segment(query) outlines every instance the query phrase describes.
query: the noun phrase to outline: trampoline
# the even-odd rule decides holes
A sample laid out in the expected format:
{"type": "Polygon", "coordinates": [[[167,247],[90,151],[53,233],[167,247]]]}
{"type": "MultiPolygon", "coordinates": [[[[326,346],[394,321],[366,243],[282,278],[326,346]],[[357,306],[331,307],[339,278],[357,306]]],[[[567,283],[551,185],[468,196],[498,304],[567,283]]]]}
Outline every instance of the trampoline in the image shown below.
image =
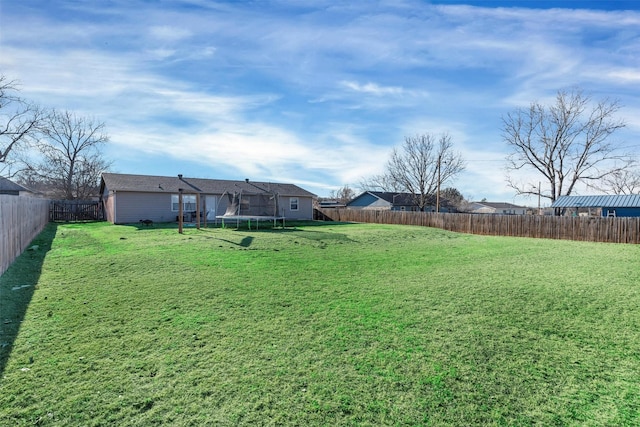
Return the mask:
{"type": "Polygon", "coordinates": [[[262,191],[257,192],[235,191],[233,192],[225,191],[220,197],[219,207],[222,206],[222,201],[226,195],[226,208],[223,215],[216,215],[216,219],[221,219],[223,227],[225,224],[225,220],[235,221],[238,229],[241,223],[246,221],[249,229],[251,229],[251,222],[255,223],[258,230],[260,221],[272,221],[275,227],[279,219],[284,227],[285,220],[284,215],[280,215],[280,210],[279,195],[267,189],[263,189],[254,185],[257,189],[262,191]]]}

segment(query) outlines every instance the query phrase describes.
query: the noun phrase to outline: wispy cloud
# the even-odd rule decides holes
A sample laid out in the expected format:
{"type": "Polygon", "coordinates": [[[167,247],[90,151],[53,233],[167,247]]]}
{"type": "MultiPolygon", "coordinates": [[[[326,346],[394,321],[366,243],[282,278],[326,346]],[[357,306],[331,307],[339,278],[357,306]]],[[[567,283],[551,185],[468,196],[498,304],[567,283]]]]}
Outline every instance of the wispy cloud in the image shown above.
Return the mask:
{"type": "MultiPolygon", "coordinates": [[[[188,0],[161,3],[117,0],[109,4],[35,1],[3,3],[0,66],[3,72],[23,83],[24,95],[48,106],[77,110],[105,121],[112,138],[116,163],[127,164],[128,158],[174,159],[187,165],[215,165],[217,170],[232,171],[258,179],[285,179],[326,188],[358,183],[363,176],[381,172],[391,148],[409,134],[448,131],[466,157],[494,162],[505,149],[501,144],[500,117],[512,108],[552,96],[558,89],[576,86],[618,99],[634,113],[638,108],[640,13],[575,9],[486,8],[467,6],[435,5],[415,0],[372,3],[319,1],[308,3],[278,1],[253,3],[188,0]]],[[[481,198],[483,191],[501,195],[510,194],[500,167],[492,162],[490,167],[471,166],[459,182],[481,198]]],[[[148,161],[148,173],[161,173],[148,161]]],[[[629,137],[639,137],[635,126],[629,137]]]]}
{"type": "Polygon", "coordinates": [[[359,92],[376,96],[395,95],[401,95],[405,92],[402,87],[392,86],[388,86],[384,87],[374,83],[369,82],[364,84],[360,84],[356,82],[350,81],[344,81],[340,83],[348,89],[353,90],[351,91],[359,92]]]}
{"type": "Polygon", "coordinates": [[[640,82],[640,70],[627,68],[628,69],[620,69],[614,70],[616,69],[610,71],[606,74],[608,78],[612,79],[617,82],[622,83],[635,83],[640,82]]]}
{"type": "Polygon", "coordinates": [[[151,37],[163,42],[178,42],[191,37],[193,33],[185,28],[166,25],[159,26],[150,26],[149,31],[151,37]]]}

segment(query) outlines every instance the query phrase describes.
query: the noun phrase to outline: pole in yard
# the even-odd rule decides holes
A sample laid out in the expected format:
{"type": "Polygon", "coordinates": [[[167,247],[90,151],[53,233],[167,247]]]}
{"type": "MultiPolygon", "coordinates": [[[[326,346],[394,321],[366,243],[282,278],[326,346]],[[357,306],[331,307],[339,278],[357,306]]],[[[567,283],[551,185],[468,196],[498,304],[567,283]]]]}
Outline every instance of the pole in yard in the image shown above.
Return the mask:
{"type": "Polygon", "coordinates": [[[179,187],[179,195],[178,199],[179,209],[178,223],[179,227],[179,233],[182,234],[183,232],[183,189],[179,187]]]}
{"type": "Polygon", "coordinates": [[[196,193],[196,227],[199,231],[200,227],[200,215],[201,211],[200,202],[200,193],[196,193]]]}
{"type": "Polygon", "coordinates": [[[203,227],[206,228],[207,228],[207,212],[206,195],[203,199],[203,227]]]}

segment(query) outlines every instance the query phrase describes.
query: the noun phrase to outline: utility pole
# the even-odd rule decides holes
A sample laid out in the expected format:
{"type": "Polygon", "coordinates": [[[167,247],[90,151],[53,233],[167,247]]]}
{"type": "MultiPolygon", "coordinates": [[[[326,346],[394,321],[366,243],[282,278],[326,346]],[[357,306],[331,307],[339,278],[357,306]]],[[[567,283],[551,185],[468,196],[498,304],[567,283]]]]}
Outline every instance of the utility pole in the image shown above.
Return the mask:
{"type": "Polygon", "coordinates": [[[541,181],[539,181],[538,192],[538,214],[541,215],[542,215],[541,206],[541,181]]]}

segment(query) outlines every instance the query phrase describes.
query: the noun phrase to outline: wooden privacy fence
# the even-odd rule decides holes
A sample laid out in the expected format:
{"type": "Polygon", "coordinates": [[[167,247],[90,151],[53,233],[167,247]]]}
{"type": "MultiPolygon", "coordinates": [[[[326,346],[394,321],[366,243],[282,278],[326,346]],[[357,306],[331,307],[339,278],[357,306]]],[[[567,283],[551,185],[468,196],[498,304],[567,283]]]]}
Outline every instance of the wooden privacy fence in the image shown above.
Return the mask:
{"type": "Polygon", "coordinates": [[[48,216],[49,200],[30,197],[4,195],[0,195],[0,275],[5,272],[9,266],[26,248],[29,244],[43,229],[48,222],[48,216]]]}
{"type": "Polygon", "coordinates": [[[456,232],[486,235],[559,239],[598,242],[640,244],[640,218],[620,217],[570,217],[527,215],[462,214],[398,211],[339,209],[318,209],[319,213],[335,221],[412,225],[434,227],[456,232]]]}
{"type": "Polygon", "coordinates": [[[49,217],[50,221],[55,222],[91,221],[99,221],[104,220],[104,215],[101,202],[93,201],[60,200],[61,201],[50,201],[49,217]]]}

